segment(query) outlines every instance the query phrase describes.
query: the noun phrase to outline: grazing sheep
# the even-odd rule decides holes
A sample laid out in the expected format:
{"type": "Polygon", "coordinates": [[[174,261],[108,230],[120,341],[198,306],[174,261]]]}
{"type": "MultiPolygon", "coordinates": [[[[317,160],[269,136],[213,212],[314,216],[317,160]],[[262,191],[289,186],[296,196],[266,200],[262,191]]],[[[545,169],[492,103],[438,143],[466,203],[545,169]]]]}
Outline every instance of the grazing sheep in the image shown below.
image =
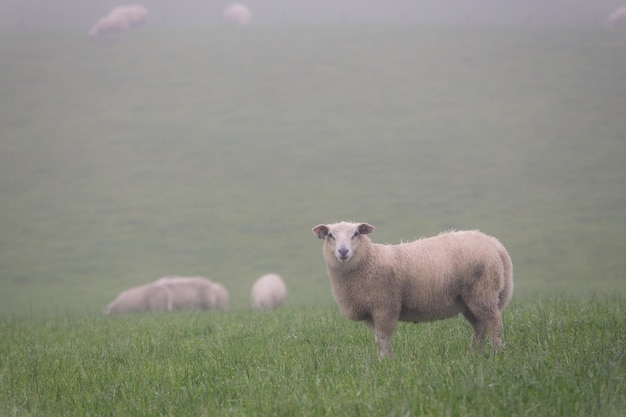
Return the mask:
{"type": "Polygon", "coordinates": [[[218,309],[223,310],[228,307],[228,293],[224,287],[220,284],[215,283],[208,279],[203,277],[175,277],[170,276],[161,278],[154,283],[163,286],[167,288],[171,295],[171,310],[181,310],[196,309],[205,310],[218,309]]]}
{"type": "Polygon", "coordinates": [[[251,306],[256,309],[269,308],[276,308],[281,306],[284,304],[287,293],[287,289],[283,280],[279,275],[272,273],[261,276],[253,285],[251,291],[251,306]]]}
{"type": "Polygon", "coordinates": [[[238,3],[234,3],[227,6],[223,11],[222,18],[225,23],[241,26],[246,26],[250,23],[251,17],[251,12],[249,8],[243,4],[238,3]]]}
{"type": "Polygon", "coordinates": [[[171,302],[171,296],[169,288],[151,283],[129,289],[124,291],[103,310],[103,314],[107,315],[112,314],[117,314],[148,311],[169,311],[172,309],[171,302]]]}
{"type": "Polygon", "coordinates": [[[323,251],[333,295],[342,313],[351,320],[363,321],[373,330],[380,357],[392,355],[391,338],[398,321],[418,322],[439,320],[456,316],[461,313],[473,327],[472,347],[481,346],[487,330],[491,347],[498,351],[502,346],[502,325],[501,314],[511,297],[513,288],[512,262],[504,246],[496,239],[478,231],[445,232],[437,236],[395,245],[373,244],[368,235],[374,231],[374,227],[366,223],[340,223],[316,226],[311,231],[319,238],[324,240],[323,251]]]}
{"type": "Polygon", "coordinates": [[[613,27],[626,27],[626,6],[625,6],[615,10],[608,18],[608,24],[613,27]]]}

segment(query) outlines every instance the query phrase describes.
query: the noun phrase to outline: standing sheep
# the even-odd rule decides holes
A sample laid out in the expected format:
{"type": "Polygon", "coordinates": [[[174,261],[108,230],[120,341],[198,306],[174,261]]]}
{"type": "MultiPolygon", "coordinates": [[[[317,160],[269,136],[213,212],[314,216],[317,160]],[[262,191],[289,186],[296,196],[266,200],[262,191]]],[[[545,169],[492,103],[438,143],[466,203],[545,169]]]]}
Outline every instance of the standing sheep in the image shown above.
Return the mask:
{"type": "Polygon", "coordinates": [[[272,273],[261,276],[253,285],[251,291],[251,306],[256,309],[269,308],[276,308],[281,306],[284,304],[287,294],[287,289],[283,280],[279,275],[272,273]]]}
{"type": "Polygon", "coordinates": [[[198,310],[226,309],[228,305],[228,294],[226,290],[223,286],[203,277],[175,277],[170,276],[161,278],[154,283],[160,285],[168,289],[171,295],[171,310],[177,310],[200,309],[198,310]]]}
{"type": "Polygon", "coordinates": [[[378,351],[381,357],[392,355],[391,338],[398,321],[421,322],[438,320],[453,317],[461,313],[473,327],[472,347],[483,345],[485,331],[489,333],[489,342],[493,349],[498,350],[502,348],[502,325],[501,314],[511,297],[513,289],[512,262],[504,246],[496,239],[478,231],[445,232],[437,236],[395,245],[373,244],[368,235],[374,231],[374,227],[366,223],[340,223],[316,226],[311,230],[317,237],[324,240],[323,251],[333,295],[342,313],[348,318],[355,321],[363,321],[373,330],[378,351]]]}
{"type": "Polygon", "coordinates": [[[103,315],[130,313],[134,312],[155,311],[169,311],[172,309],[170,292],[168,288],[152,283],[122,291],[118,297],[103,309],[103,315]]]}

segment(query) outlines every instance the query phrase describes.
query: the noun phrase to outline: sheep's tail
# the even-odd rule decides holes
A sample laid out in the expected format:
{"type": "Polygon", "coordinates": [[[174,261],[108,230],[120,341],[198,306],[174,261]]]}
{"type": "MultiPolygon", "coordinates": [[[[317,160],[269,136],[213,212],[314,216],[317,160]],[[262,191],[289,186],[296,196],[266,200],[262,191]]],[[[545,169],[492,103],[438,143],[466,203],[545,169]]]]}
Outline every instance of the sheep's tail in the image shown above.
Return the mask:
{"type": "Polygon", "coordinates": [[[512,296],[513,290],[513,268],[512,261],[509,255],[503,245],[499,249],[499,253],[503,263],[504,271],[503,277],[504,283],[503,287],[500,293],[499,302],[499,308],[501,312],[507,305],[512,296]]]}

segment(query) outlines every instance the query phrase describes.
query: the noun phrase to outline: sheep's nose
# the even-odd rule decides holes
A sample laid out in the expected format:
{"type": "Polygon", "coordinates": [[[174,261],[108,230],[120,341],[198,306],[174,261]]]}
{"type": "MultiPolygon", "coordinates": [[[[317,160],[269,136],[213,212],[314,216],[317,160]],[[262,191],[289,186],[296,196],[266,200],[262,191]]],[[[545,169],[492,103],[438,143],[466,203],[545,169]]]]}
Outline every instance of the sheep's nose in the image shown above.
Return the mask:
{"type": "Polygon", "coordinates": [[[349,251],[347,248],[343,247],[341,248],[339,248],[338,251],[342,259],[346,259],[349,251]]]}

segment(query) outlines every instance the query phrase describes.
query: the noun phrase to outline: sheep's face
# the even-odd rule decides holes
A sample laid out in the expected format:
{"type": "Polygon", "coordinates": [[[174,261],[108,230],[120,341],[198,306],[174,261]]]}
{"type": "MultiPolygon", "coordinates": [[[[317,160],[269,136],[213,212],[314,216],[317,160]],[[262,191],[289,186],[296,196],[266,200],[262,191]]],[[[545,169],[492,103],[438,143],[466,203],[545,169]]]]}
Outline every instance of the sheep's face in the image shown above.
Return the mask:
{"type": "Polygon", "coordinates": [[[360,236],[369,234],[374,231],[374,227],[366,223],[352,223],[343,222],[339,223],[326,225],[319,225],[313,228],[312,232],[319,238],[324,240],[325,249],[331,252],[338,261],[345,262],[351,259],[358,249],[361,242],[360,236]]]}

